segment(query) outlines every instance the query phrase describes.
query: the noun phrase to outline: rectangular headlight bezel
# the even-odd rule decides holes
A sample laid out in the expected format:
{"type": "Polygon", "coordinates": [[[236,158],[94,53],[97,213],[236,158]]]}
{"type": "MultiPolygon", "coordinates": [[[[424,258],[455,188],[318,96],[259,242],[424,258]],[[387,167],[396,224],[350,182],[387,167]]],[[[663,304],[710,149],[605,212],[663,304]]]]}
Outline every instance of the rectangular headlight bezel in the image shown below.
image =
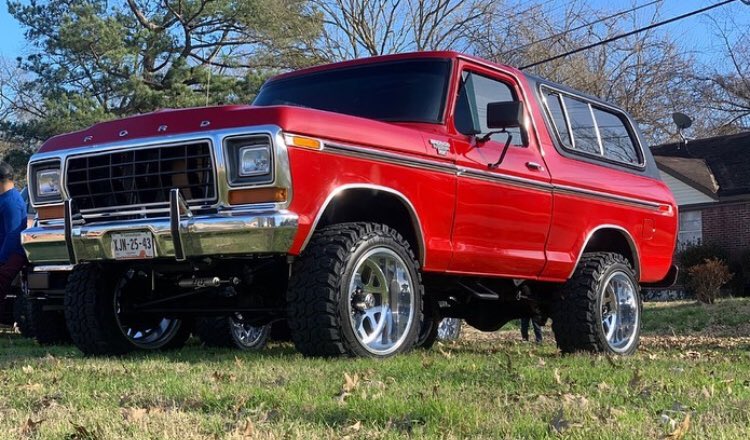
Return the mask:
{"type": "Polygon", "coordinates": [[[62,189],[63,183],[63,178],[61,164],[60,160],[54,160],[35,163],[30,164],[28,177],[29,181],[30,194],[33,205],[42,205],[60,203],[63,201],[62,189]],[[56,170],[58,177],[57,186],[58,192],[42,193],[40,190],[40,180],[54,174],[56,170]],[[46,172],[47,176],[42,177],[46,172]]]}
{"type": "Polygon", "coordinates": [[[227,179],[230,187],[251,186],[274,183],[275,160],[272,140],[270,136],[265,134],[254,134],[252,135],[242,135],[229,137],[224,140],[224,154],[227,166],[227,179]],[[257,150],[264,148],[269,150],[269,171],[262,173],[241,173],[240,152],[244,150],[248,151],[257,150]]]}

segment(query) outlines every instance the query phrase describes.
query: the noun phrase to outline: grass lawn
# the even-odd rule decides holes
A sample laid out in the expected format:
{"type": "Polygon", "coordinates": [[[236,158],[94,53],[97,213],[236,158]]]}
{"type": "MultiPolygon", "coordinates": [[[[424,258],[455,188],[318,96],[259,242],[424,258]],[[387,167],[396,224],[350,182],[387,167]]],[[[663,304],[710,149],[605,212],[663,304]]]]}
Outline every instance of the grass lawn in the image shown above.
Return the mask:
{"type": "Polygon", "coordinates": [[[613,359],[588,355],[560,356],[548,332],[545,344],[520,343],[516,329],[486,335],[468,330],[462,341],[384,361],[349,359],[326,360],[301,358],[288,344],[275,345],[260,353],[203,349],[194,342],[183,350],[162,354],[137,354],[122,358],[84,358],[71,346],[44,348],[10,333],[0,333],[0,438],[99,439],[124,438],[149,439],[236,438],[399,438],[404,436],[438,438],[526,438],[617,439],[678,438],[712,439],[750,439],[750,301],[734,299],[704,307],[690,302],[645,305],[643,343],[637,356],[613,359]]]}

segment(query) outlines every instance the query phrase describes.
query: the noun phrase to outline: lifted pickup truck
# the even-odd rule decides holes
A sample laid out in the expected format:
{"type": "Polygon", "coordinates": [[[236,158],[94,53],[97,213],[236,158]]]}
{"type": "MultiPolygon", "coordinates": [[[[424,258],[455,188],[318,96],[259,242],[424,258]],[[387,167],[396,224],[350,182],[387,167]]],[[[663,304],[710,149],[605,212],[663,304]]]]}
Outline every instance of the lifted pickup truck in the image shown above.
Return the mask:
{"type": "Polygon", "coordinates": [[[23,245],[34,265],[74,264],[64,296],[65,319],[73,341],[86,354],[121,354],[136,348],[159,349],[182,345],[196,322],[224,338],[226,325],[205,325],[206,320],[256,326],[286,318],[295,345],[304,355],[389,357],[424,343],[443,317],[460,318],[482,331],[494,331],[515,318],[551,319],[558,346],[563,352],[584,351],[631,354],[638,345],[641,322],[640,284],[667,283],[674,275],[672,261],[677,225],[677,207],[631,117],[613,105],[508,67],[449,51],[393,55],[327,65],[280,75],[266,82],[252,105],[162,111],[98,124],[89,129],[49,139],[29,163],[29,176],[39,224],[23,233],[23,245]]]}

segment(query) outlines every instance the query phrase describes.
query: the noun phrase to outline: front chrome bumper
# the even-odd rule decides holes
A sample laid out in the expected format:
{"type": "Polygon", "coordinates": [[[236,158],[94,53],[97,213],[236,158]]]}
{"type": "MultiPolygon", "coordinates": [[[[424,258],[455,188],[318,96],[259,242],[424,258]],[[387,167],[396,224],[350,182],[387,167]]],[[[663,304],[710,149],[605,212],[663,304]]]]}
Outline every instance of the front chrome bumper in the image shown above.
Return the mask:
{"type": "Polygon", "coordinates": [[[100,222],[89,224],[78,221],[71,202],[66,202],[66,216],[64,224],[44,225],[27,229],[22,233],[21,240],[29,260],[32,264],[75,263],[90,261],[114,260],[111,243],[111,234],[123,232],[149,232],[154,236],[154,257],[181,260],[194,257],[259,254],[264,253],[286,253],[291,246],[297,230],[298,215],[286,210],[264,211],[226,211],[215,214],[193,216],[181,200],[176,190],[172,196],[169,218],[100,222]]]}

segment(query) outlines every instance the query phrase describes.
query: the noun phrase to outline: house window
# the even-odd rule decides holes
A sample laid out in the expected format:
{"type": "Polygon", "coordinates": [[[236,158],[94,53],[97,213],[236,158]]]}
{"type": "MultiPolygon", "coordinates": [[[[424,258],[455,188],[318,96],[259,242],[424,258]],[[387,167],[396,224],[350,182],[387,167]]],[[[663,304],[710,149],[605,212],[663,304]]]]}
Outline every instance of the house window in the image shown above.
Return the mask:
{"type": "Polygon", "coordinates": [[[679,224],[678,245],[680,249],[691,246],[700,244],[702,241],[702,211],[698,210],[694,211],[684,211],[679,213],[679,224]]]}

